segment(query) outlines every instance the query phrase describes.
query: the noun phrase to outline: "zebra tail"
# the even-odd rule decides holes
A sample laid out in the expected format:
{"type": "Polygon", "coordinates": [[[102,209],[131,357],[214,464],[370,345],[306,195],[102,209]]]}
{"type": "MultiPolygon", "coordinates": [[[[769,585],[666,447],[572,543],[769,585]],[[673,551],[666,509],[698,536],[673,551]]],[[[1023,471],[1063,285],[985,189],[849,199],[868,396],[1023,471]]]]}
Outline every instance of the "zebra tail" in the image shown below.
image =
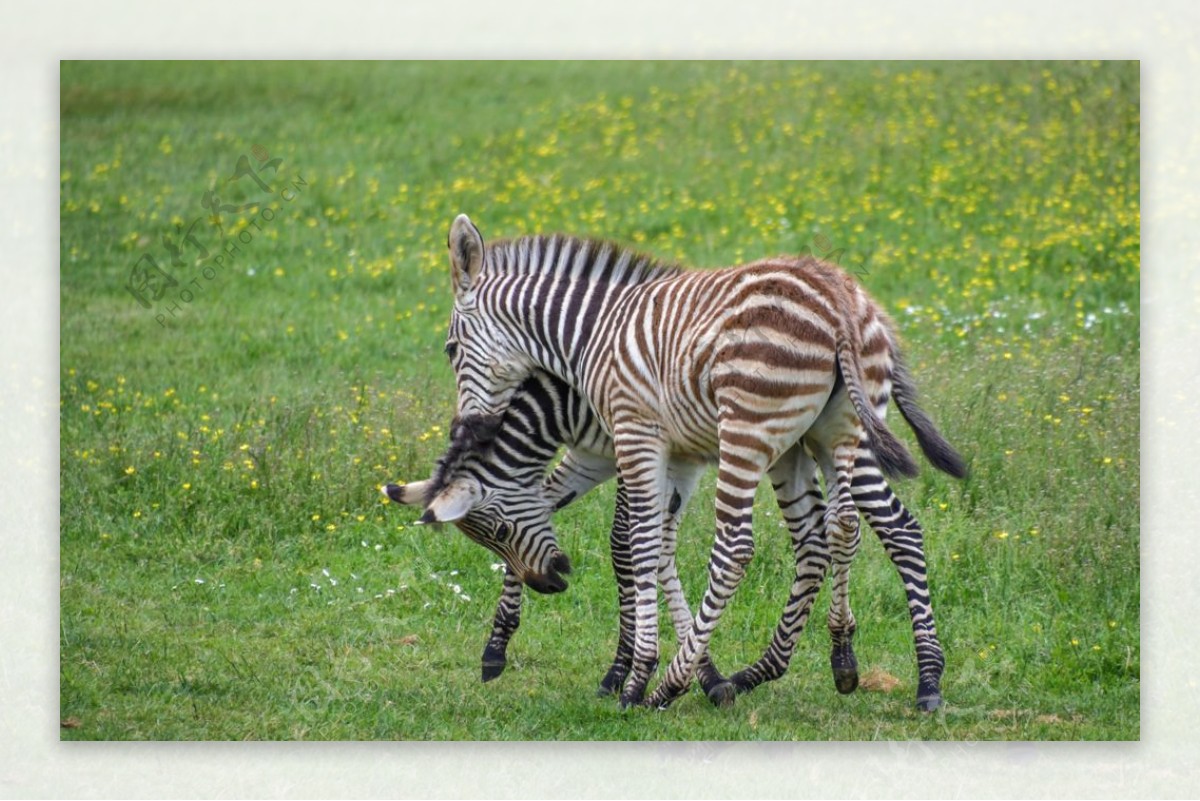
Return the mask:
{"type": "Polygon", "coordinates": [[[841,376],[846,386],[848,395],[863,425],[869,445],[885,475],[890,477],[901,476],[913,477],[919,473],[919,466],[907,449],[879,417],[867,399],[861,380],[861,370],[854,347],[846,338],[840,337],[837,344],[837,359],[841,376]]]}
{"type": "Polygon", "coordinates": [[[967,474],[967,467],[962,457],[938,430],[930,417],[917,403],[917,392],[915,384],[899,353],[894,353],[893,389],[892,396],[904,418],[913,431],[924,454],[936,468],[956,478],[963,479],[967,474]]]}

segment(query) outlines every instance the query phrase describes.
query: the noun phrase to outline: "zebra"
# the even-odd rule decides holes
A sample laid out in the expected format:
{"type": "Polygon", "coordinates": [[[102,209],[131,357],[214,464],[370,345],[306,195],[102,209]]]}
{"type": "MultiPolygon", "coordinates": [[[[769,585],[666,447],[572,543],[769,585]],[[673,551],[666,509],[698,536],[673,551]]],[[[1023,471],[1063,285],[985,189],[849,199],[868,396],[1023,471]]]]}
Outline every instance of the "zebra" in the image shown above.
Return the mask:
{"type": "MultiPolygon", "coordinates": [[[[491,442],[518,385],[536,368],[558,376],[584,396],[613,440],[617,470],[625,489],[630,521],[630,549],[636,596],[634,661],[620,697],[622,707],[641,703],[663,709],[684,692],[754,551],[752,512],[756,486],[773,465],[803,438],[825,477],[828,502],[823,521],[835,564],[848,565],[858,545],[858,512],[853,501],[851,473],[863,439],[885,473],[914,475],[916,463],[871,407],[862,387],[864,369],[879,369],[873,360],[892,349],[886,326],[876,321],[865,329],[848,321],[871,317],[873,303],[848,274],[816,259],[775,258],[737,267],[698,271],[663,265],[612,244],[559,236],[525,237],[484,246],[483,237],[465,214],[453,222],[448,239],[455,300],[446,344],[459,392],[452,437],[469,451],[491,442]],[[704,459],[716,454],[718,465],[716,496],[717,533],[710,558],[708,585],[690,630],[655,691],[647,698],[644,691],[657,664],[656,574],[662,548],[660,508],[670,459],[704,459]]],[[[554,576],[556,544],[544,553],[537,572],[554,576]]]]}
{"type": "MultiPolygon", "coordinates": [[[[516,526],[549,528],[549,510],[559,510],[614,474],[612,445],[580,397],[560,381],[537,370],[516,393],[491,450],[462,466],[456,480],[475,484],[474,497],[491,496],[488,507],[476,506],[457,522],[471,538],[496,551],[494,540],[504,541],[516,526]],[[521,502],[529,496],[529,481],[538,480],[561,443],[572,447],[544,484],[544,503],[525,514],[521,502]],[[493,538],[487,532],[504,532],[493,538]]],[[[783,477],[774,487],[784,519],[789,526],[796,558],[796,575],[789,600],[770,644],[757,662],[725,680],[708,664],[700,671],[700,684],[714,705],[731,704],[732,696],[784,675],[830,560],[819,523],[824,506],[813,462],[808,458],[806,466],[783,462],[774,469],[783,477]]],[[[920,527],[891,491],[868,452],[860,451],[855,462],[854,501],[881,539],[905,583],[914,615],[914,629],[934,628],[925,579],[920,527]]],[[[621,604],[617,655],[600,684],[599,695],[612,694],[629,671],[632,654],[632,579],[628,571],[627,508],[619,487],[610,541],[621,604]]],[[[499,676],[506,666],[506,646],[519,625],[523,583],[506,561],[505,579],[482,660],[482,679],[486,682],[499,676]]],[[[853,692],[857,685],[856,663],[850,641],[830,617],[835,683],[841,693],[853,692]]],[[[660,564],[660,578],[678,636],[692,622],[673,565],[660,564]]],[[[673,561],[676,527],[692,487],[677,485],[664,520],[664,563],[673,561]]],[[[422,505],[431,480],[401,485],[382,486],[383,494],[399,504],[422,505]]],[[[909,414],[923,414],[907,389],[911,383],[898,356],[887,372],[897,374],[909,414]]],[[[939,702],[938,676],[933,676],[923,692],[927,702],[939,702]]],[[[872,385],[872,403],[884,410],[889,398],[872,385]]],[[[935,428],[915,429],[919,436],[938,436],[935,428]]],[[[453,463],[454,457],[448,454],[441,464],[453,463]]]]}
{"type": "MultiPolygon", "coordinates": [[[[555,572],[549,576],[529,574],[524,566],[530,561],[510,549],[514,531],[538,527],[550,532],[550,515],[615,475],[611,442],[582,398],[559,379],[539,371],[529,377],[518,391],[490,448],[459,465],[454,481],[457,492],[442,496],[442,522],[453,522],[471,539],[488,547],[505,561],[504,582],[483,656],[481,675],[484,683],[498,677],[507,665],[507,645],[519,625],[523,584],[539,592],[556,594],[567,587],[562,575],[572,570],[565,554],[554,554],[555,572]],[[563,443],[572,447],[548,477],[547,467],[563,443]]],[[[609,543],[618,586],[620,619],[617,653],[597,692],[601,695],[613,694],[628,674],[633,654],[633,599],[629,565],[627,509],[620,484],[609,543]]],[[[674,483],[673,499],[664,521],[664,550],[659,576],[677,635],[681,641],[693,622],[674,563],[675,533],[684,501],[694,488],[699,473],[684,466],[674,483]]],[[[439,460],[439,474],[428,480],[404,484],[386,484],[380,490],[396,504],[423,506],[431,486],[451,481],[440,472],[459,461],[453,447],[439,460]]],[[[700,681],[714,703],[721,705],[732,699],[733,687],[710,667],[702,667],[700,681]]]]}

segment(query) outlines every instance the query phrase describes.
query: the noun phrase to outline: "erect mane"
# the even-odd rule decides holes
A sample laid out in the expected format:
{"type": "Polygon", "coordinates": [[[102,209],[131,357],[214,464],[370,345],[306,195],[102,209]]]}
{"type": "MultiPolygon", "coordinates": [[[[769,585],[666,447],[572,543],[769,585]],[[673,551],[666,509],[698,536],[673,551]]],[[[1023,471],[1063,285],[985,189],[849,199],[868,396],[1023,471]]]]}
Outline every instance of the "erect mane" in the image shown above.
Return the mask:
{"type": "Polygon", "coordinates": [[[496,437],[502,417],[472,416],[452,425],[450,445],[436,463],[434,474],[426,488],[423,502],[426,507],[450,484],[470,457],[474,455],[482,458],[487,453],[496,437]]]}
{"type": "Polygon", "coordinates": [[[484,272],[519,274],[554,274],[569,275],[576,279],[618,284],[638,284],[679,273],[684,268],[665,262],[621,244],[610,241],[576,237],[560,234],[531,235],[491,242],[485,246],[484,272]]]}

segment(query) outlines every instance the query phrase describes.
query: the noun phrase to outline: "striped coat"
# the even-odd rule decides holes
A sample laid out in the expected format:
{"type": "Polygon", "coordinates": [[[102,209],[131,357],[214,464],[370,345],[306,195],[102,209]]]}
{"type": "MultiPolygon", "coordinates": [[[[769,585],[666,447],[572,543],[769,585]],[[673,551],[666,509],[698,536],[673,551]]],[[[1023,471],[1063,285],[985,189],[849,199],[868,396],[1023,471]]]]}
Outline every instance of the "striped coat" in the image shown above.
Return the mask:
{"type": "MultiPolygon", "coordinates": [[[[831,547],[852,553],[858,541],[858,517],[851,489],[853,465],[863,442],[886,471],[912,474],[917,467],[871,406],[862,381],[872,361],[894,350],[885,322],[872,319],[874,304],[846,273],[816,260],[776,259],[724,270],[694,271],[665,268],[613,246],[566,238],[524,238],[487,247],[471,222],[461,215],[452,227],[449,241],[456,298],[447,345],[460,391],[454,438],[470,447],[487,447],[519,382],[537,368],[557,376],[582,394],[613,440],[617,470],[627,495],[636,604],[634,662],[620,700],[626,705],[640,702],[657,659],[656,574],[662,548],[662,518],[669,461],[717,457],[717,532],[710,562],[709,584],[688,635],[649,703],[664,707],[687,688],[696,665],[702,662],[711,636],[753,553],[752,507],[756,485],[803,437],[825,476],[829,496],[823,524],[831,547]]],[[[552,577],[555,558],[547,551],[541,567],[552,577]]]]}

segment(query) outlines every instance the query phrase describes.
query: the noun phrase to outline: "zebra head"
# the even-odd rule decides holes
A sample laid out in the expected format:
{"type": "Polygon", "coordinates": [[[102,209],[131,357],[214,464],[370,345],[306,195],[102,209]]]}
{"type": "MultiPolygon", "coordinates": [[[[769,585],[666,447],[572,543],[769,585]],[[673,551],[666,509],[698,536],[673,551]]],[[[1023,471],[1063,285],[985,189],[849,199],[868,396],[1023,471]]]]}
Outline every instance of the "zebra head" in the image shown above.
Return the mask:
{"type": "Polygon", "coordinates": [[[458,392],[456,413],[452,428],[466,426],[485,441],[494,435],[503,414],[521,382],[530,375],[534,367],[526,351],[518,346],[512,333],[502,322],[503,315],[497,315],[492,305],[504,302],[497,292],[489,292],[488,276],[484,269],[487,256],[481,233],[465,214],[460,214],[451,225],[448,240],[452,280],[455,297],[445,348],[453,368],[458,392]]]}
{"type": "Polygon", "coordinates": [[[569,559],[559,548],[551,523],[551,509],[539,492],[521,492],[514,486],[507,492],[488,487],[484,479],[467,469],[447,482],[431,499],[426,497],[437,478],[402,485],[389,484],[381,488],[385,496],[399,504],[426,507],[421,523],[453,523],[471,540],[487,548],[502,559],[515,576],[535,591],[548,594],[561,592],[568,586],[564,576],[572,571],[569,559]]]}

